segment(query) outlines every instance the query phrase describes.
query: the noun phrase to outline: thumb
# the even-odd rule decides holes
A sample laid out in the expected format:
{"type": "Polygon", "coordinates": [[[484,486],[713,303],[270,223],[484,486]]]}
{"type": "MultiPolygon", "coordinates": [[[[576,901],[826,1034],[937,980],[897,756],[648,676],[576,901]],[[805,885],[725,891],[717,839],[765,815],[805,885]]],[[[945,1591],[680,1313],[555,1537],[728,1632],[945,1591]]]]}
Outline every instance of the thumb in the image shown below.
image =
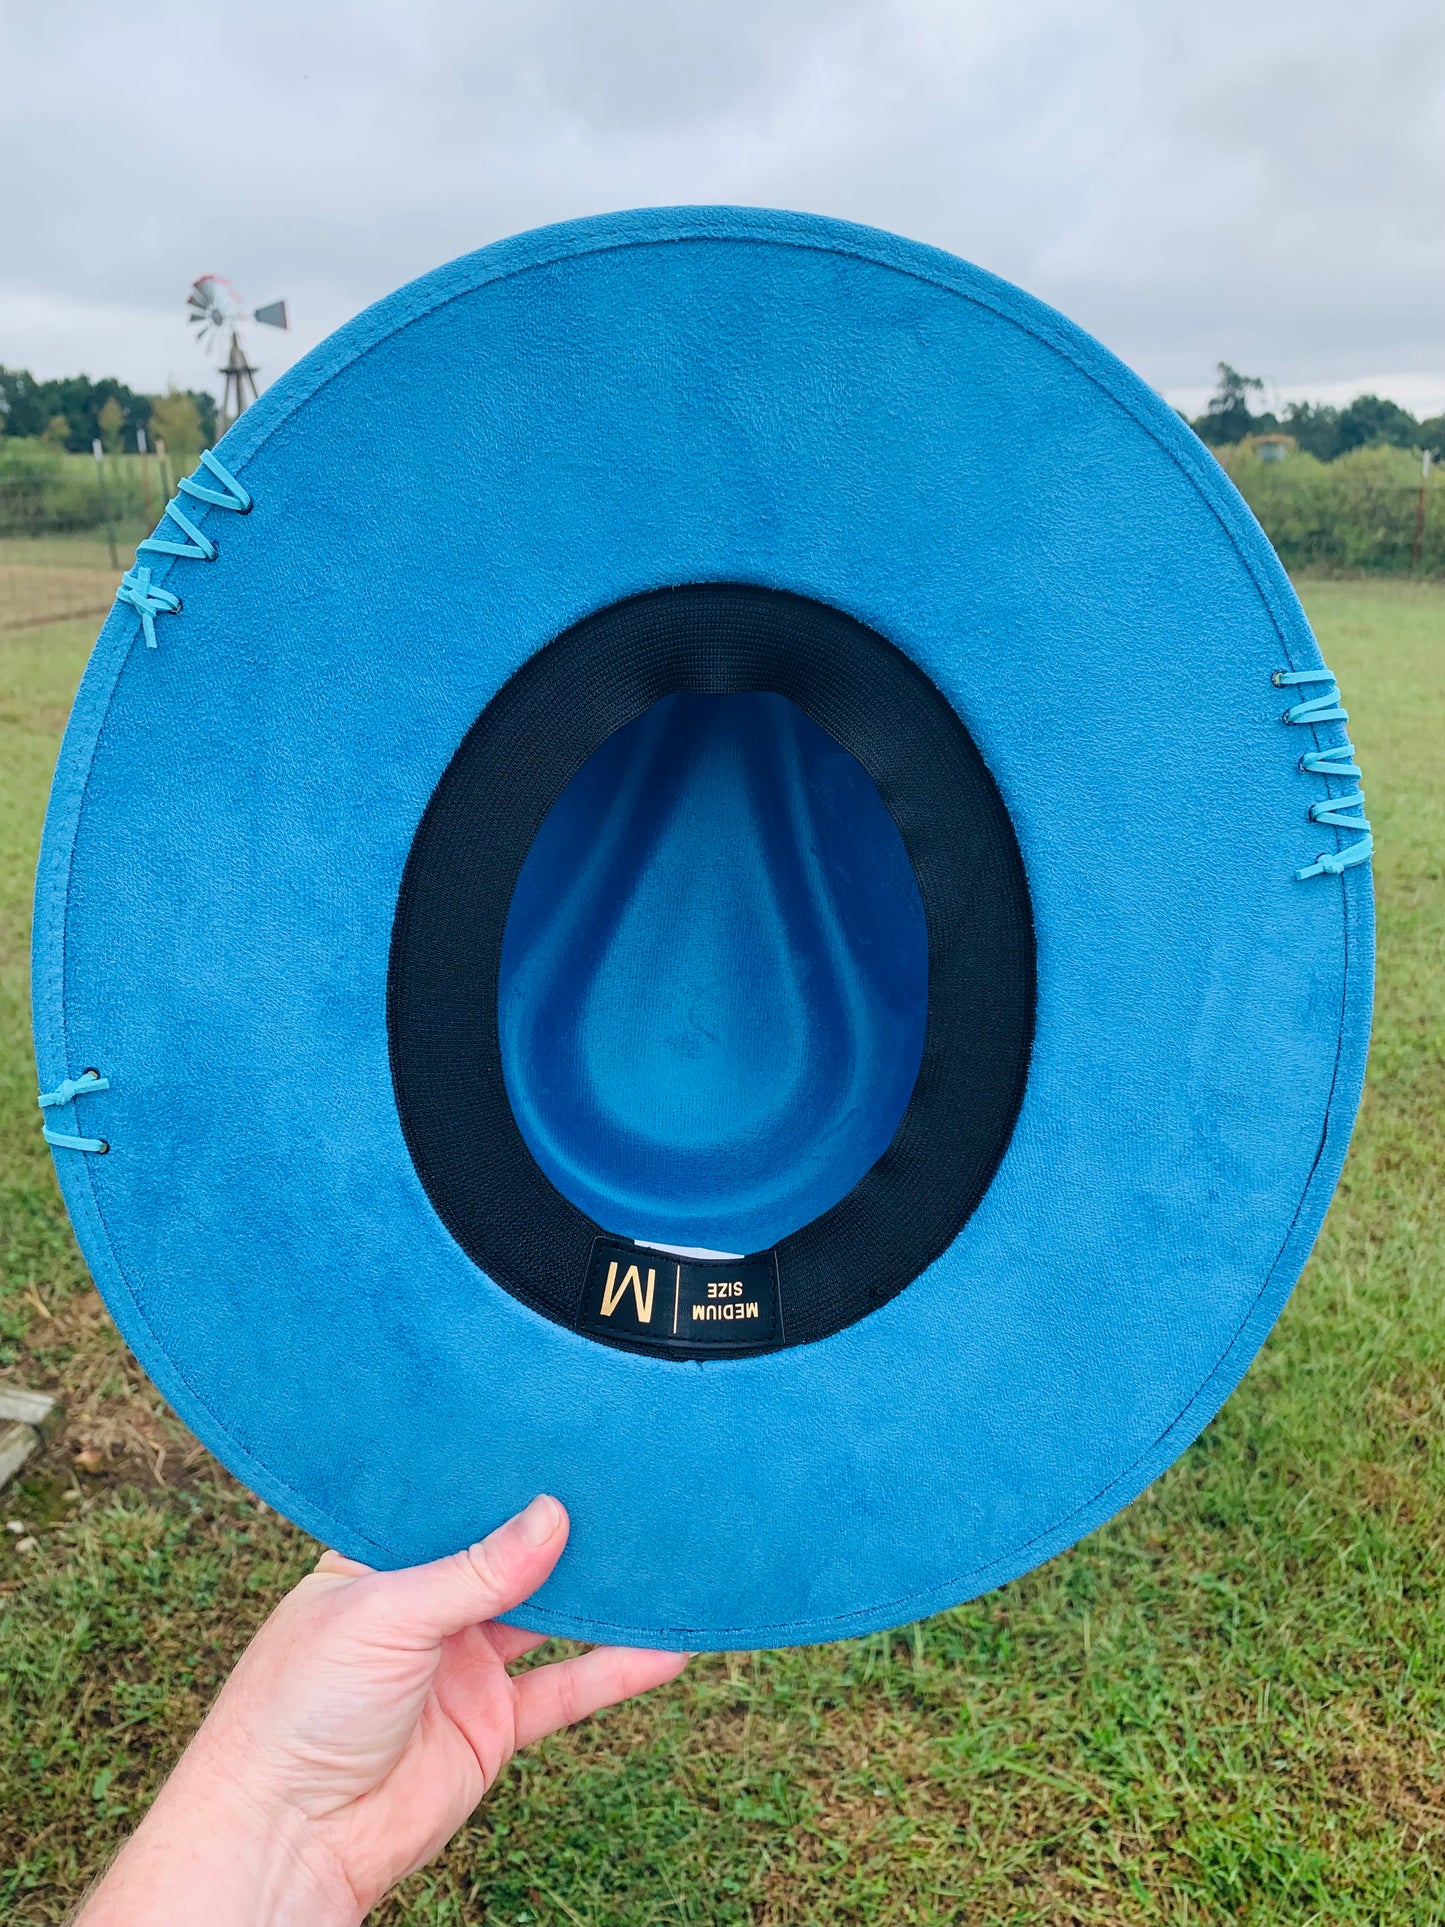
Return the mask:
{"type": "Polygon", "coordinates": [[[558,1500],[548,1495],[539,1495],[523,1510],[479,1542],[440,1560],[395,1572],[375,1574],[369,1585],[377,1588],[377,1600],[395,1629],[433,1642],[517,1606],[547,1579],[565,1546],[569,1528],[568,1514],[558,1500]]]}

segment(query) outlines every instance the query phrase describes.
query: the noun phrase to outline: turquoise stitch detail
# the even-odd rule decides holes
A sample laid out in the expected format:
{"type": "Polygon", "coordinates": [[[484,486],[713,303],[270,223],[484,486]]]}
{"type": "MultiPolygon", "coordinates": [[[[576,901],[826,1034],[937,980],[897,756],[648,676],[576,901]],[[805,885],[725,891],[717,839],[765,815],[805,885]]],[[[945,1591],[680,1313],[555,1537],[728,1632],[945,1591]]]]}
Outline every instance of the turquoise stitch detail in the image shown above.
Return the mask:
{"type": "MultiPolygon", "coordinates": [[[[155,617],[162,614],[178,613],[182,606],[179,596],[153,583],[150,567],[138,564],[124,575],[116,598],[139,611],[147,648],[156,649],[155,617]]],[[[167,504],[161,525],[168,519],[188,538],[184,543],[166,540],[156,534],[137,544],[137,556],[146,551],[185,559],[216,560],[219,546],[181,509],[179,495],[167,504]]],[[[248,491],[208,449],[199,457],[203,468],[220,483],[222,492],[205,486],[191,477],[181,479],[179,491],[207,505],[238,513],[248,513],[254,504],[248,491]]]]}
{"type": "Polygon", "coordinates": [[[106,1154],[110,1148],[109,1143],[103,1139],[82,1137],[53,1131],[47,1127],[43,1127],[43,1135],[46,1141],[53,1146],[83,1152],[106,1154]]]}
{"type": "Polygon", "coordinates": [[[1334,720],[1348,721],[1347,713],[1340,705],[1340,698],[1333,674],[1325,668],[1318,671],[1275,671],[1271,679],[1274,686],[1281,687],[1327,682],[1333,686],[1326,694],[1308,699],[1286,711],[1283,720],[1291,724],[1321,723],[1334,720]]]}
{"type": "Polygon", "coordinates": [[[155,617],[159,614],[180,612],[181,598],[167,590],[152,584],[150,567],[139,565],[126,572],[117,591],[117,600],[132,606],[140,613],[146,647],[153,649],[157,647],[155,632],[155,617]]]}
{"type": "Polygon", "coordinates": [[[39,1108],[62,1107],[70,1104],[77,1095],[106,1090],[110,1088],[108,1079],[103,1078],[95,1070],[87,1070],[77,1079],[65,1079],[52,1091],[39,1093],[38,1104],[39,1108]]]}
{"type": "MultiPolygon", "coordinates": [[[[1364,814],[1365,794],[1358,786],[1344,795],[1328,796],[1309,806],[1308,819],[1337,829],[1359,832],[1359,840],[1336,852],[1321,853],[1314,862],[1294,872],[1297,881],[1320,875],[1337,875],[1370,859],[1375,845],[1370,825],[1364,814]]],[[[1286,709],[1282,720],[1289,725],[1312,726],[1348,720],[1333,673],[1323,668],[1318,671],[1274,671],[1272,683],[1278,687],[1329,683],[1329,690],[1286,709]]],[[[1361,778],[1353,745],[1348,741],[1305,753],[1298,761],[1301,772],[1340,780],[1361,778]]]]}
{"type": "Polygon", "coordinates": [[[248,513],[253,505],[249,493],[210,451],[206,450],[201,453],[200,461],[221,483],[225,494],[201,486],[194,478],[184,478],[178,483],[179,490],[200,501],[233,512],[248,513]]]}
{"type": "Polygon", "coordinates": [[[1348,713],[1340,703],[1336,691],[1326,695],[1314,698],[1293,706],[1285,712],[1283,720],[1288,724],[1301,725],[1318,725],[1333,721],[1348,721],[1348,713]]]}
{"type": "Polygon", "coordinates": [[[1311,805],[1309,812],[1310,819],[1336,827],[1357,830],[1367,830],[1369,826],[1363,817],[1365,798],[1362,789],[1357,789],[1345,795],[1327,798],[1311,805]],[[1361,813],[1355,816],[1340,814],[1347,809],[1357,809],[1361,813]]]}
{"type": "MultiPolygon", "coordinates": [[[[64,1107],[72,1103],[77,1096],[110,1089],[109,1082],[93,1069],[88,1069],[77,1079],[66,1078],[52,1091],[39,1093],[38,1103],[41,1108],[64,1107]]],[[[42,1126],[42,1134],[46,1142],[55,1147],[104,1155],[111,1148],[105,1139],[83,1137],[53,1130],[48,1126],[42,1126]]]]}
{"type": "Polygon", "coordinates": [[[1295,872],[1296,880],[1304,880],[1319,874],[1338,875],[1347,869],[1369,860],[1374,848],[1374,837],[1367,833],[1363,839],[1341,851],[1333,853],[1322,853],[1314,863],[1295,872]]]}
{"type": "Polygon", "coordinates": [[[186,545],[149,537],[137,545],[137,552],[149,551],[191,559],[213,561],[218,553],[217,546],[184,513],[174,498],[167,506],[163,518],[168,517],[190,538],[186,545]]]}
{"type": "Polygon", "coordinates": [[[1359,778],[1363,773],[1353,759],[1355,752],[1352,744],[1347,743],[1324,750],[1309,752],[1301,757],[1299,765],[1302,772],[1342,778],[1359,778]]]}
{"type": "Polygon", "coordinates": [[[1348,713],[1341,704],[1337,687],[1332,689],[1326,694],[1308,699],[1293,706],[1285,712],[1283,720],[1289,724],[1321,724],[1332,721],[1348,721],[1348,713]]]}

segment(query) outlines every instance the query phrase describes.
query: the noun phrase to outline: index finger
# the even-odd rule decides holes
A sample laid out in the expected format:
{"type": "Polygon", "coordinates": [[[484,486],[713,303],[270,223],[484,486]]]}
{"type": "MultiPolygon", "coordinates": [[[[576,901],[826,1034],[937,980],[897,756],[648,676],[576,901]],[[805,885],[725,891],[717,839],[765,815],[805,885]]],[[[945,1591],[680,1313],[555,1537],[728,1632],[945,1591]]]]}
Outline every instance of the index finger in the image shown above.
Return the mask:
{"type": "Polygon", "coordinates": [[[690,1653],[603,1646],[517,1676],[513,1681],[516,1745],[524,1746],[603,1709],[678,1678],[694,1655],[690,1653]]]}

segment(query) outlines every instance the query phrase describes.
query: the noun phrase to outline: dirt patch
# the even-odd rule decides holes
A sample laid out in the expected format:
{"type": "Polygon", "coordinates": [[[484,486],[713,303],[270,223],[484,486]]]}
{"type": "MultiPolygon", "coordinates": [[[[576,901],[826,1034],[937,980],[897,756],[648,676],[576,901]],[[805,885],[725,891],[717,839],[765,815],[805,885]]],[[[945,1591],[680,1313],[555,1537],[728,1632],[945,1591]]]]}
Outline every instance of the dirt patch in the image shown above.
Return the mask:
{"type": "Polygon", "coordinates": [[[106,614],[114,595],[117,577],[109,568],[49,563],[17,563],[0,560],[0,633],[41,626],[52,621],[98,617],[106,614]]]}
{"type": "Polygon", "coordinates": [[[4,1497],[14,1511],[16,1493],[24,1493],[29,1517],[43,1511],[58,1518],[77,1492],[90,1501],[117,1489],[188,1491],[214,1487],[244,1491],[169,1409],[124,1344],[93,1285],[64,1293],[27,1288],[26,1301],[37,1315],[24,1356],[4,1374],[9,1380],[55,1394],[63,1403],[63,1420],[4,1497]]]}

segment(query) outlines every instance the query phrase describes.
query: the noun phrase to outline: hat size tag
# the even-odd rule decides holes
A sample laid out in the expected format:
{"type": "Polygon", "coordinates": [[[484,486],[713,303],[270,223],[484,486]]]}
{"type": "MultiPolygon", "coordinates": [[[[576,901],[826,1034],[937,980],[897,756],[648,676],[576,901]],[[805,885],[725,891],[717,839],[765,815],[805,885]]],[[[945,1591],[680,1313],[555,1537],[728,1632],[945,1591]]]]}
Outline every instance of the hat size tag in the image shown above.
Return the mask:
{"type": "Polygon", "coordinates": [[[618,1239],[597,1238],[592,1246],[579,1321],[583,1331],[665,1349],[681,1348],[729,1353],[767,1348],[783,1341],[775,1259],[772,1252],[748,1258],[689,1259],[618,1239]]]}

